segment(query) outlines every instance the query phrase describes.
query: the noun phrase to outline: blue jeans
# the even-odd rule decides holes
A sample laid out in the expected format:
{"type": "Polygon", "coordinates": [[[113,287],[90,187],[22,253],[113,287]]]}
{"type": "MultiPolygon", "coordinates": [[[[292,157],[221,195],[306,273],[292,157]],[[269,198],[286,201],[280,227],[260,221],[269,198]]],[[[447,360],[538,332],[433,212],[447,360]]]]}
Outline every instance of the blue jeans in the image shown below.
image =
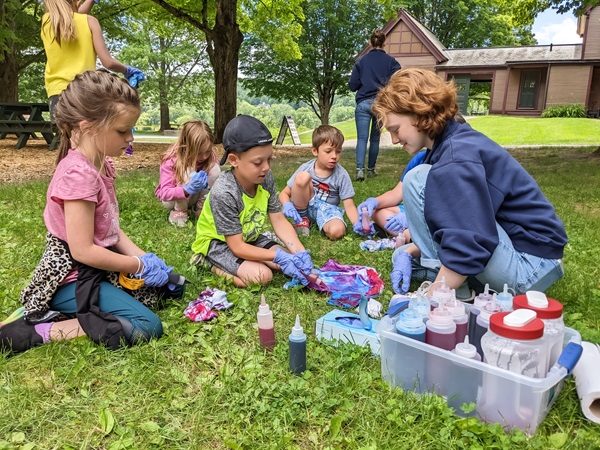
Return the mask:
{"type": "MultiPolygon", "coordinates": [[[[161,321],[151,310],[122,290],[105,281],[100,283],[99,306],[102,312],[106,312],[130,322],[133,328],[132,335],[135,341],[146,341],[152,338],[159,338],[162,334],[163,330],[161,321]]],[[[73,282],[60,287],[56,292],[50,304],[50,308],[68,315],[74,315],[77,309],[75,296],[76,282],[73,282]]]]}
{"type": "Polygon", "coordinates": [[[371,109],[374,99],[367,99],[357,103],[355,111],[355,118],[357,133],[356,156],[356,167],[364,170],[365,160],[365,156],[367,145],[367,141],[370,140],[368,163],[368,168],[373,169],[375,166],[379,150],[380,134],[380,130],[375,117],[372,113],[371,109]]]}
{"type": "MultiPolygon", "coordinates": [[[[504,282],[518,293],[523,293],[529,290],[545,291],[564,275],[561,260],[544,258],[517,251],[514,247],[510,238],[502,227],[496,222],[499,243],[482,272],[470,278],[470,282],[482,286],[487,283],[493,290],[502,291],[504,282]]],[[[422,270],[429,274],[428,278],[439,270],[441,263],[438,256],[439,246],[433,239],[426,222],[424,213],[425,199],[425,187],[431,165],[422,164],[409,172],[406,176],[403,183],[403,192],[407,218],[412,239],[421,252],[421,257],[413,260],[416,265],[415,269],[422,270]]]]}

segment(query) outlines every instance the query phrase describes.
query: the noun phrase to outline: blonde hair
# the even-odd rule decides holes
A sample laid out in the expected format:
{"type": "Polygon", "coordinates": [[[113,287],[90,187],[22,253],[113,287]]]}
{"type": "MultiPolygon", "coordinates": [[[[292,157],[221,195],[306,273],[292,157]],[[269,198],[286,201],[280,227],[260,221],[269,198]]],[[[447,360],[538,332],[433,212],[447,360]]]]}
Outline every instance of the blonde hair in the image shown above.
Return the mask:
{"type": "Polygon", "coordinates": [[[60,133],[60,140],[57,164],[67,155],[73,130],[78,128],[80,122],[88,120],[96,129],[110,126],[122,112],[124,107],[130,107],[140,110],[140,101],[137,91],[130,86],[126,80],[104,70],[97,71],[88,71],[77,75],[74,79],[60,95],[55,111],[55,121],[60,133]]]}
{"type": "Polygon", "coordinates": [[[453,81],[445,82],[432,71],[418,68],[400,69],[392,76],[387,84],[379,91],[372,107],[373,113],[377,116],[379,123],[383,125],[385,116],[389,113],[412,115],[417,119],[415,125],[419,131],[426,133],[430,138],[434,138],[442,132],[448,120],[454,117],[458,110],[456,88],[453,81]]]}
{"type": "Polygon", "coordinates": [[[343,144],[344,140],[344,136],[338,128],[328,125],[321,125],[313,131],[312,138],[312,144],[313,148],[317,149],[323,144],[329,142],[333,147],[337,148],[341,148],[343,144]]]}
{"type": "Polygon", "coordinates": [[[73,18],[74,11],[73,6],[75,2],[72,0],[43,0],[48,13],[48,17],[44,25],[49,22],[53,37],[59,45],[64,41],[71,41],[76,39],[76,30],[73,18]]]}
{"type": "Polygon", "coordinates": [[[216,153],[214,147],[214,135],[209,125],[202,120],[186,121],[182,127],[177,141],[163,156],[162,161],[174,157],[175,159],[175,176],[178,183],[180,184],[186,181],[189,170],[203,170],[207,172],[216,164],[217,160],[216,153]],[[207,158],[199,159],[208,152],[209,154],[207,158]]]}

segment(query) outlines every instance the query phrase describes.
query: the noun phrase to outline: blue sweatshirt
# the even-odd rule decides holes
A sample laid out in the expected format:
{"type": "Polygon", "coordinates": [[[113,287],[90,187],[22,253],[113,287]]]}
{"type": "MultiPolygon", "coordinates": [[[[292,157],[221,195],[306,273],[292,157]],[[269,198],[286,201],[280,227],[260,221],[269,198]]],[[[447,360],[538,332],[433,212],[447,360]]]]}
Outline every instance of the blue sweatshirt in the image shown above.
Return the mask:
{"type": "Polygon", "coordinates": [[[356,91],[356,103],[376,96],[380,88],[384,86],[388,81],[392,74],[401,68],[400,64],[393,57],[389,55],[382,49],[375,48],[358,60],[354,65],[348,85],[351,91],[356,91]]]}
{"type": "Polygon", "coordinates": [[[440,245],[439,256],[443,265],[464,276],[476,275],[482,272],[499,242],[496,226],[496,222],[506,231],[516,250],[544,258],[557,259],[562,257],[567,238],[563,224],[533,178],[526,171],[506,150],[468,125],[449,120],[441,135],[434,140],[433,148],[429,150],[424,163],[433,164],[427,179],[425,191],[425,218],[434,240],[440,245]]]}

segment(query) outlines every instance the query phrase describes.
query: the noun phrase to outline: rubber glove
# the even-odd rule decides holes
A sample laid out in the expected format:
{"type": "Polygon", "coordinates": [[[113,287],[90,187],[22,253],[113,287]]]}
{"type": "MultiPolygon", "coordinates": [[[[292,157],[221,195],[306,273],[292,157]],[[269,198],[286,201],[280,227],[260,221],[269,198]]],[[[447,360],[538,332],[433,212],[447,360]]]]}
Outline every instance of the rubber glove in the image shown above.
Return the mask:
{"type": "Polygon", "coordinates": [[[208,177],[205,171],[201,170],[193,173],[190,177],[188,183],[183,186],[184,190],[190,195],[196,194],[208,187],[208,177]]]}
{"type": "Polygon", "coordinates": [[[393,265],[391,275],[390,275],[393,291],[397,294],[402,294],[407,293],[410,287],[410,283],[412,274],[412,256],[404,251],[395,251],[392,260],[393,265]]]}
{"type": "Polygon", "coordinates": [[[304,276],[309,276],[314,268],[314,265],[311,258],[309,253],[306,251],[301,251],[294,254],[295,262],[296,267],[301,271],[304,276]]]}
{"type": "Polygon", "coordinates": [[[408,223],[405,214],[402,212],[400,212],[394,216],[389,217],[386,222],[385,227],[389,231],[395,233],[399,233],[404,230],[408,228],[408,223]]]}
{"type": "Polygon", "coordinates": [[[126,66],[125,78],[126,78],[130,86],[136,89],[140,83],[146,79],[145,75],[140,69],[130,66],[126,66]]]}
{"type": "Polygon", "coordinates": [[[374,225],[371,221],[370,227],[371,226],[369,233],[365,233],[363,229],[362,222],[360,219],[357,222],[353,224],[353,231],[357,234],[365,237],[370,236],[375,234],[375,230],[374,225]]]}
{"type": "Polygon", "coordinates": [[[143,279],[146,286],[157,287],[161,287],[168,283],[169,278],[169,274],[174,268],[167,266],[163,260],[152,253],[146,253],[139,258],[143,264],[143,268],[138,276],[143,279]]]}
{"type": "Polygon", "coordinates": [[[366,200],[359,204],[357,208],[360,214],[363,208],[366,208],[368,212],[369,217],[371,217],[378,206],[378,202],[376,198],[370,197],[372,198],[367,198],[366,200]]]}
{"type": "Polygon", "coordinates": [[[308,281],[306,277],[302,272],[299,267],[295,266],[299,259],[293,255],[285,251],[280,248],[276,248],[276,255],[273,262],[279,265],[283,273],[287,276],[294,279],[298,280],[304,286],[308,284],[308,281]]]}
{"type": "Polygon", "coordinates": [[[294,205],[291,201],[290,201],[283,203],[283,214],[288,218],[294,221],[294,223],[299,224],[302,219],[294,205]]]}

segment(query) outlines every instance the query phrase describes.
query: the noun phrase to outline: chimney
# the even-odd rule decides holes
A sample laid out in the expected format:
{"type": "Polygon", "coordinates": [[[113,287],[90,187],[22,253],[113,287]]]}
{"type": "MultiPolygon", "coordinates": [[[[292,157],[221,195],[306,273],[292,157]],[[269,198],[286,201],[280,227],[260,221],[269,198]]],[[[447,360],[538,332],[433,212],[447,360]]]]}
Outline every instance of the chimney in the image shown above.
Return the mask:
{"type": "Polygon", "coordinates": [[[553,47],[553,45],[551,42],[550,46],[549,51],[552,51],[553,47]]]}

